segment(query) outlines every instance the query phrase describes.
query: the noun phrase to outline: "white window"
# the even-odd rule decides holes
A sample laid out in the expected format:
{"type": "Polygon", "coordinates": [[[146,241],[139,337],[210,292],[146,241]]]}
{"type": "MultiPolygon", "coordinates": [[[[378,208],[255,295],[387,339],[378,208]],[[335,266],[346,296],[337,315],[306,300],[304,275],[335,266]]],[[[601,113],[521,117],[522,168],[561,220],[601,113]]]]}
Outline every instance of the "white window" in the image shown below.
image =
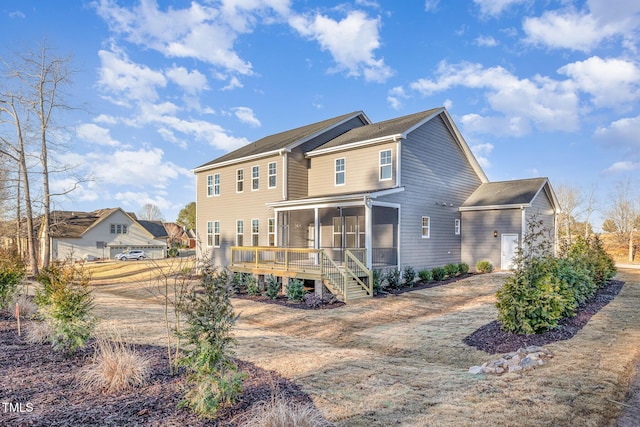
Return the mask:
{"type": "Polygon", "coordinates": [[[277,184],[277,162],[273,162],[268,164],[268,188],[275,188],[277,184]]]}
{"type": "Polygon", "coordinates": [[[252,246],[259,246],[259,220],[257,219],[253,219],[252,222],[252,246]]]}
{"type": "Polygon", "coordinates": [[[207,178],[207,197],[211,197],[212,196],[214,191],[213,186],[213,177],[212,175],[208,175],[207,178]]]}
{"type": "Polygon", "coordinates": [[[221,240],[220,237],[220,221],[215,221],[214,224],[214,236],[213,243],[214,247],[220,247],[221,240]]]}
{"type": "Polygon", "coordinates": [[[214,196],[219,196],[220,194],[220,174],[218,173],[214,175],[214,187],[213,192],[214,196]]]}
{"type": "Polygon", "coordinates": [[[252,169],[252,191],[258,190],[259,188],[259,166],[253,166],[252,169]]]}
{"type": "Polygon", "coordinates": [[[380,151],[379,164],[379,180],[383,181],[392,179],[392,150],[388,150],[380,151]]]}
{"type": "Polygon", "coordinates": [[[268,242],[269,246],[275,246],[275,219],[273,218],[269,218],[268,221],[268,242]]]}
{"type": "Polygon", "coordinates": [[[340,217],[333,217],[333,247],[336,248],[340,248],[343,246],[342,225],[342,218],[340,217]]]}
{"type": "Polygon", "coordinates": [[[335,160],[335,185],[337,186],[346,184],[345,183],[345,170],[346,172],[345,158],[340,158],[335,160]]]}
{"type": "Polygon", "coordinates": [[[113,234],[127,234],[128,228],[129,227],[125,224],[110,224],[110,233],[113,234]]]}
{"type": "Polygon", "coordinates": [[[461,222],[460,224],[460,219],[455,219],[454,222],[454,231],[455,235],[460,235],[460,228],[461,222]]]}
{"type": "Polygon", "coordinates": [[[430,217],[424,216],[422,216],[421,227],[421,237],[424,238],[429,238],[430,236],[430,217]]]}
{"type": "Polygon", "coordinates": [[[243,220],[237,220],[236,241],[236,246],[243,246],[244,227],[243,220]]]}
{"type": "Polygon", "coordinates": [[[244,181],[244,171],[243,169],[239,169],[237,170],[236,181],[236,191],[239,193],[243,192],[244,186],[243,187],[244,181]]]}
{"type": "Polygon", "coordinates": [[[213,223],[212,221],[208,221],[207,224],[207,246],[209,246],[209,247],[213,245],[213,223]]]}

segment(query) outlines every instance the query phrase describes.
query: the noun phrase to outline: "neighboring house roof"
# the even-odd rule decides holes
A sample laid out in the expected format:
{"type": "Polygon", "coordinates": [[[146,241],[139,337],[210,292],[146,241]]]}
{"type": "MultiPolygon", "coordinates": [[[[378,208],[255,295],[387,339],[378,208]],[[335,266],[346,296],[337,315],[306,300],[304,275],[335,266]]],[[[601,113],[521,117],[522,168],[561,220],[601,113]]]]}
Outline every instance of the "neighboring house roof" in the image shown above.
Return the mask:
{"type": "Polygon", "coordinates": [[[546,191],[555,210],[558,208],[558,203],[554,193],[549,184],[548,178],[537,178],[483,183],[472,193],[462,205],[460,211],[494,208],[528,207],[541,191],[546,191]]]}
{"type": "Polygon", "coordinates": [[[194,171],[207,168],[216,165],[228,163],[271,153],[276,153],[280,150],[284,150],[289,149],[314,137],[321,133],[337,126],[344,122],[356,117],[361,116],[362,121],[366,124],[371,123],[361,110],[329,119],[265,137],[242,147],[195,168],[194,171]]]}
{"type": "Polygon", "coordinates": [[[162,222],[162,221],[138,220],[136,221],[152,235],[154,239],[168,238],[168,234],[162,222]]]}
{"type": "Polygon", "coordinates": [[[162,238],[167,237],[167,233],[160,221],[147,221],[137,220],[135,214],[128,213],[119,208],[107,208],[89,212],[67,211],[51,211],[51,237],[56,238],[81,238],[89,230],[95,227],[114,213],[119,211],[128,217],[134,222],[138,223],[154,238],[162,238]]]}

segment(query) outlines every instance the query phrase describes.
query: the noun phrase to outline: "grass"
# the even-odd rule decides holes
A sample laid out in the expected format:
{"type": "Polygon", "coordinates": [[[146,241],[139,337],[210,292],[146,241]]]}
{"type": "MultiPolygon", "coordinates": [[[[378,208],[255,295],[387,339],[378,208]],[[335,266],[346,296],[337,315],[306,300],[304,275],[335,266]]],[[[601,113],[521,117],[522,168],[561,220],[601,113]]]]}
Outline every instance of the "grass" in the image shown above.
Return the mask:
{"type": "Polygon", "coordinates": [[[278,396],[274,396],[271,401],[258,404],[253,406],[250,411],[248,418],[242,422],[242,427],[327,427],[332,425],[326,422],[322,415],[316,408],[309,404],[289,402],[278,396]]]}
{"type": "MultiPolygon", "coordinates": [[[[302,310],[238,299],[233,301],[235,310],[240,316],[234,332],[239,342],[236,355],[265,369],[272,369],[300,384],[326,418],[338,425],[353,426],[396,425],[483,425],[502,426],[513,425],[514,420],[525,420],[528,425],[548,426],[569,425],[613,425],[623,406],[614,402],[624,402],[640,353],[640,270],[622,270],[617,278],[627,282],[618,297],[597,314],[574,338],[547,346],[556,355],[546,366],[527,371],[495,376],[467,374],[468,367],[491,360],[494,356],[464,345],[461,339],[496,318],[495,293],[505,277],[503,273],[476,275],[452,284],[379,299],[368,299],[333,310],[302,310]]],[[[148,298],[148,282],[124,283],[96,286],[96,309],[103,318],[112,318],[134,329],[139,342],[158,344],[163,342],[162,309],[158,302],[148,298]]]]}
{"type": "Polygon", "coordinates": [[[110,328],[97,334],[95,355],[92,363],[83,367],[78,374],[78,384],[84,390],[90,392],[96,389],[108,393],[114,393],[134,387],[144,385],[149,374],[149,360],[138,354],[133,346],[124,341],[116,328],[110,328]]]}

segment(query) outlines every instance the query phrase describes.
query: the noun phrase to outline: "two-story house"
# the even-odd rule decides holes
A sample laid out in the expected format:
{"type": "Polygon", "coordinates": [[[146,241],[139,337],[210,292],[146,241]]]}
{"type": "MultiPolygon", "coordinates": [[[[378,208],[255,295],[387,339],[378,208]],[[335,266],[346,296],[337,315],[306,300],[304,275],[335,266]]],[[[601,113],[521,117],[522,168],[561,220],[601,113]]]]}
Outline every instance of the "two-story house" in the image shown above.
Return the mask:
{"type": "MultiPolygon", "coordinates": [[[[325,281],[330,276],[344,275],[344,269],[365,271],[374,268],[412,266],[417,269],[466,262],[472,266],[481,259],[489,260],[497,267],[507,268],[516,248],[521,239],[527,217],[535,212],[546,215],[548,223],[555,229],[556,198],[547,179],[508,181],[500,187],[492,186],[446,109],[438,108],[373,124],[363,112],[355,112],[263,138],[194,169],[197,179],[197,231],[201,241],[200,254],[209,256],[215,265],[231,266],[234,270],[308,278],[319,272],[325,281]],[[506,233],[505,247],[495,244],[506,233]]],[[[338,287],[342,293],[346,282],[344,278],[338,287]]]]}

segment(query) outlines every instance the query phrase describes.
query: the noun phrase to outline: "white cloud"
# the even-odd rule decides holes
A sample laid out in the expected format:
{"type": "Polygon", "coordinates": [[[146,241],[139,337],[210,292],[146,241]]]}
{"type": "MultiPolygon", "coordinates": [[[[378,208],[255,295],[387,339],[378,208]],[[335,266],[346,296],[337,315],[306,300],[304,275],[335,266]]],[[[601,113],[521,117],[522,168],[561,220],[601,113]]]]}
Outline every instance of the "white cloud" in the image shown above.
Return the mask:
{"type": "Polygon", "coordinates": [[[193,1],[188,8],[181,9],[170,7],[162,11],[155,0],[141,0],[139,4],[130,9],[118,6],[114,0],[100,0],[94,3],[98,14],[106,21],[114,34],[123,36],[130,42],[158,51],[167,57],[192,58],[205,62],[233,74],[249,75],[253,73],[251,63],[242,59],[234,50],[234,45],[238,36],[252,31],[258,20],[269,23],[288,15],[290,0],[223,0],[218,8],[193,1]]]}
{"type": "Polygon", "coordinates": [[[637,154],[637,149],[640,148],[640,136],[639,132],[640,126],[640,116],[635,116],[637,117],[625,118],[615,121],[608,127],[601,127],[596,130],[595,137],[610,145],[619,145],[633,149],[637,154]]]}
{"type": "Polygon", "coordinates": [[[168,69],[166,72],[167,77],[182,88],[189,94],[195,94],[201,91],[208,89],[206,77],[197,70],[189,71],[184,67],[179,67],[174,64],[172,68],[168,69]]]}
{"type": "Polygon", "coordinates": [[[486,91],[485,97],[491,109],[500,114],[486,117],[478,114],[463,116],[463,123],[468,130],[499,135],[521,136],[529,133],[533,127],[543,131],[572,131],[578,129],[578,98],[570,81],[563,82],[537,75],[529,79],[521,79],[501,67],[484,68],[481,64],[463,63],[452,66],[443,61],[438,66],[435,79],[420,79],[410,84],[410,88],[425,96],[454,88],[459,86],[486,91]]]}
{"type": "Polygon", "coordinates": [[[144,100],[153,101],[158,99],[157,87],[165,87],[167,80],[161,72],[155,71],[144,65],[137,64],[129,60],[126,55],[104,50],[98,52],[101,62],[101,67],[99,71],[99,78],[98,83],[101,89],[113,94],[117,97],[124,97],[129,100],[144,100]]]}
{"type": "Polygon", "coordinates": [[[535,45],[540,45],[551,48],[576,50],[588,52],[599,46],[603,41],[614,38],[620,38],[627,42],[631,40],[637,43],[637,35],[632,34],[640,25],[640,2],[624,0],[589,0],[585,10],[577,10],[572,7],[559,10],[548,10],[539,17],[526,18],[523,23],[523,28],[527,36],[526,41],[535,45]]]}
{"type": "Polygon", "coordinates": [[[384,59],[377,59],[373,52],[380,47],[379,32],[380,18],[369,18],[363,11],[350,11],[344,19],[338,21],[321,14],[310,17],[305,17],[300,15],[293,17],[289,20],[290,25],[303,36],[309,39],[317,41],[323,51],[329,51],[337,65],[333,71],[346,71],[348,75],[356,77],[363,76],[368,81],[385,82],[394,72],[384,63],[384,59]]]}
{"type": "Polygon", "coordinates": [[[129,209],[135,211],[137,210],[146,204],[152,204],[158,207],[162,213],[173,210],[179,209],[183,207],[162,196],[167,193],[161,191],[150,194],[145,191],[140,192],[128,191],[118,192],[114,195],[114,199],[118,201],[125,209],[129,209]]]}
{"type": "Polygon", "coordinates": [[[592,96],[594,105],[598,107],[620,107],[621,104],[631,103],[640,99],[640,68],[637,64],[621,59],[605,59],[595,56],[584,61],[580,61],[568,64],[559,69],[559,73],[569,76],[576,84],[581,91],[588,93],[592,96]]]}
{"type": "Polygon", "coordinates": [[[528,2],[530,0],[473,0],[476,5],[480,8],[481,15],[488,16],[497,16],[510,7],[517,4],[524,3],[528,2]]]}
{"type": "Polygon", "coordinates": [[[640,162],[623,161],[619,161],[621,162],[616,162],[604,170],[603,169],[603,174],[610,175],[614,174],[625,173],[640,169],[640,162]]]}
{"type": "Polygon", "coordinates": [[[479,164],[484,168],[490,168],[491,164],[487,157],[492,153],[494,148],[493,144],[487,143],[476,144],[471,146],[470,147],[479,164]]]}
{"type": "Polygon", "coordinates": [[[254,127],[261,127],[261,122],[256,118],[252,109],[248,107],[237,107],[233,109],[235,115],[241,122],[246,123],[254,127]]]}
{"type": "Polygon", "coordinates": [[[98,145],[115,147],[123,145],[118,141],[113,139],[110,135],[110,130],[91,123],[83,124],[76,127],[76,136],[81,139],[98,145]]]}
{"type": "Polygon", "coordinates": [[[498,45],[497,41],[494,37],[490,36],[478,36],[474,41],[475,44],[482,47],[494,47],[498,45]]]}
{"type": "Polygon", "coordinates": [[[438,8],[438,7],[440,0],[425,0],[425,11],[428,12],[435,12],[438,8]]]}
{"type": "Polygon", "coordinates": [[[400,86],[391,89],[388,93],[387,100],[393,109],[398,110],[402,107],[402,100],[407,98],[404,88],[400,86]]]}

